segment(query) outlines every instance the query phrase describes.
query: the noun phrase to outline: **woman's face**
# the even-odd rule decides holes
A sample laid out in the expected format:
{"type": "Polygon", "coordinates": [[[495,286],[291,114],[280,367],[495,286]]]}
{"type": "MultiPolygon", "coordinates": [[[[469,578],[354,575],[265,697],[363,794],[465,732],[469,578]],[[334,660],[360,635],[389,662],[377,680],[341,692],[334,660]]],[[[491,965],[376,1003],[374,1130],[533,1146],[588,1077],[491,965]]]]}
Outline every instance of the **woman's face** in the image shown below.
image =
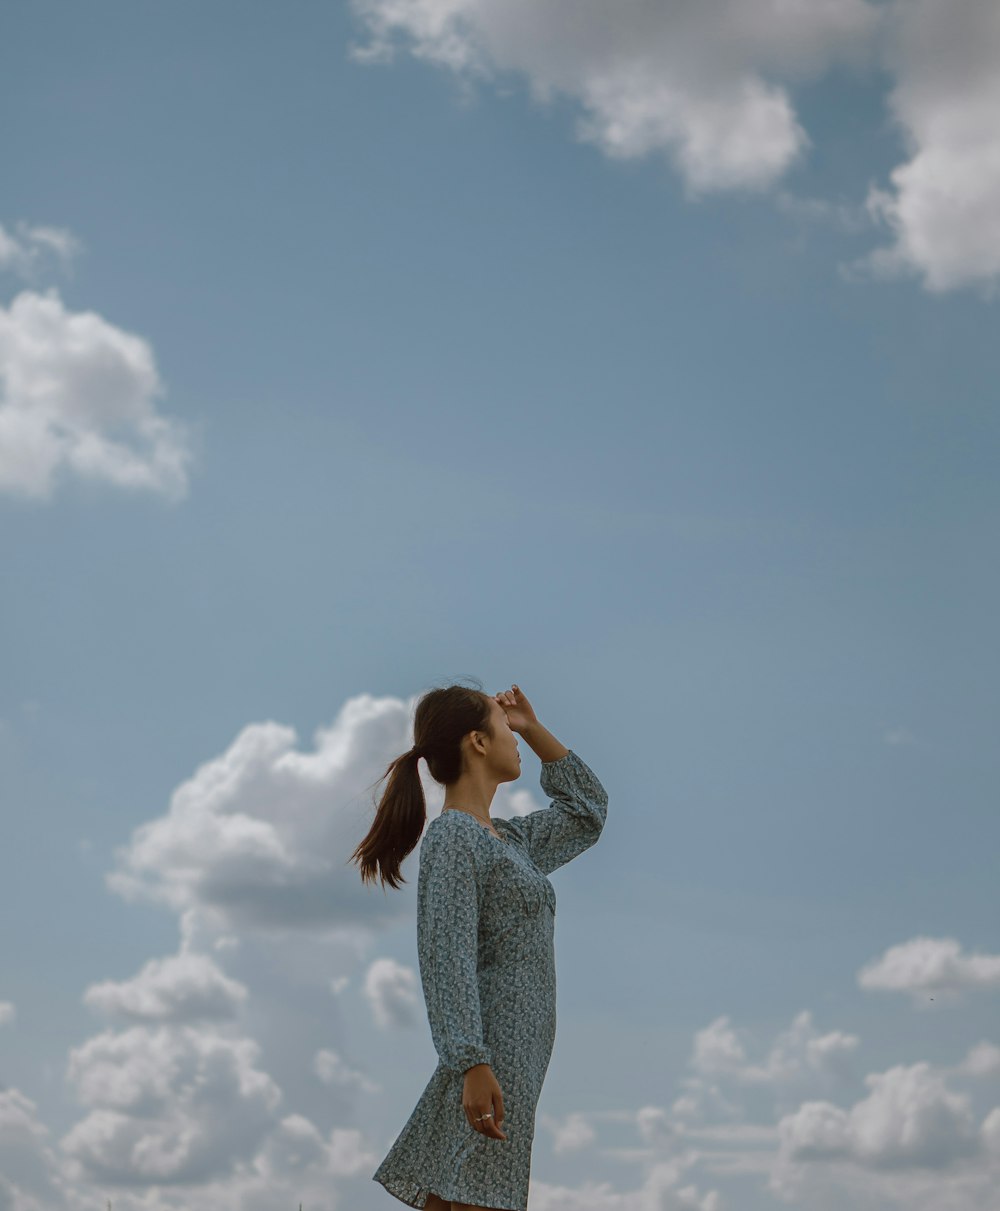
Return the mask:
{"type": "Polygon", "coordinates": [[[518,746],[517,734],[511,729],[505,710],[496,699],[490,699],[493,729],[493,747],[492,752],[495,757],[495,764],[498,774],[502,771],[508,775],[502,780],[511,781],[519,777],[521,762],[518,746]]]}

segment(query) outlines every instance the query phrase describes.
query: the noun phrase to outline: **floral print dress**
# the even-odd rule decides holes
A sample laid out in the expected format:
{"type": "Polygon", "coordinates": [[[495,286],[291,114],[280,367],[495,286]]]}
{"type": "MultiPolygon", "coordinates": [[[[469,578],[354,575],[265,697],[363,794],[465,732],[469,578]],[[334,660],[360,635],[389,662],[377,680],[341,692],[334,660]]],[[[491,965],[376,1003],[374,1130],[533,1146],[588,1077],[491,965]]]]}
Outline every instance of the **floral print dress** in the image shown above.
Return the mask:
{"type": "Polygon", "coordinates": [[[417,896],[418,959],[429,1024],[439,1062],[415,1108],[373,1176],[392,1195],[411,1206],[423,1209],[431,1192],[446,1200],[514,1211],[526,1211],[535,1111],[554,1042],[556,1023],[556,979],[553,942],[556,894],[547,876],[597,842],[606,818],[607,796],[601,782],[572,749],[563,758],[542,764],[540,784],[551,805],[521,817],[492,819],[501,840],[464,810],[445,810],[426,827],[421,844],[417,896]],[[469,1125],[462,1104],[465,1070],[482,1062],[490,1064],[504,1097],[503,1141],[483,1134],[469,1125]]]}

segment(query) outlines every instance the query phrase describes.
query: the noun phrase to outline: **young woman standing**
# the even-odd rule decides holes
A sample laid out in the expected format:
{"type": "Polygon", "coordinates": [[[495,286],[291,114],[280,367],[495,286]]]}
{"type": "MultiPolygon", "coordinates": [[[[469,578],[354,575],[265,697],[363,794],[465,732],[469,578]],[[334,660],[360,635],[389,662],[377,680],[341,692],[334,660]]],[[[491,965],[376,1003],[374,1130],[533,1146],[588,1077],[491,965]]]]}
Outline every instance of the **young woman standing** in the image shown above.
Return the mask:
{"type": "Polygon", "coordinates": [[[518,685],[491,697],[479,690],[455,685],[425,693],[414,712],[415,746],[390,764],[384,776],[389,778],[371,829],[352,855],[364,880],[400,885],[399,864],[421,839],[417,900],[418,959],[429,1024],[439,1063],[406,1123],[372,1178],[409,1206],[436,1211],[526,1211],[535,1111],[556,1034],[556,988],[553,940],[556,897],[548,875],[597,842],[606,818],[607,793],[590,768],[541,724],[518,685]],[[540,787],[552,801],[548,807],[520,817],[491,819],[490,808],[497,786],[520,777],[519,735],[542,761],[540,787]],[[416,762],[422,757],[446,793],[442,813],[426,826],[426,807],[416,762]]]}

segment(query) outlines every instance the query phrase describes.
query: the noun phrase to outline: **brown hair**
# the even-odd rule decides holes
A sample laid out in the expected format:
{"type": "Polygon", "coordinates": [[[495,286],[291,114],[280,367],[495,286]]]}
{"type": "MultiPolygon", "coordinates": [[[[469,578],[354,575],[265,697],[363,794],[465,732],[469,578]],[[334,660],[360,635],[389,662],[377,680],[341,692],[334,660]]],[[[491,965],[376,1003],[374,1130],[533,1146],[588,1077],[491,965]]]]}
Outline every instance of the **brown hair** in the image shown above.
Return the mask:
{"type": "Polygon", "coordinates": [[[414,748],[394,759],[378,781],[389,780],[381,799],[376,806],[374,823],[349,859],[360,867],[362,882],[374,882],[377,876],[394,889],[407,881],[399,874],[402,861],[416,846],[423,832],[427,818],[426,803],[417,763],[421,756],[426,759],[431,776],[445,786],[455,783],[463,771],[462,738],[473,730],[493,735],[489,697],[482,690],[456,684],[427,691],[419,700],[414,717],[414,748]]]}

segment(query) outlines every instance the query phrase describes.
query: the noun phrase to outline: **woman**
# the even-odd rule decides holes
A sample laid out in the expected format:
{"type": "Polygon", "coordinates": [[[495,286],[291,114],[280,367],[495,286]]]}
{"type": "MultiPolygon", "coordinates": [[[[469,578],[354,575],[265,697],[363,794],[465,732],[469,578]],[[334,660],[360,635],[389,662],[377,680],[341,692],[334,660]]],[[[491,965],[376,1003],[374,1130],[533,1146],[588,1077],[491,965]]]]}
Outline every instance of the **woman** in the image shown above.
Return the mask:
{"type": "Polygon", "coordinates": [[[555,891],[546,876],[594,844],[604,827],[607,793],[589,767],[541,724],[519,686],[492,696],[457,684],[429,691],[418,703],[414,720],[415,746],[387,767],[388,783],[371,829],[353,855],[363,880],[399,886],[399,865],[421,838],[417,899],[417,935],[419,966],[430,1028],[439,1063],[407,1122],[373,1176],[390,1194],[411,1206],[436,1211],[526,1210],[535,1110],[555,1036],[556,985],[553,946],[555,891]],[[491,819],[490,806],[498,784],[516,780],[520,775],[519,735],[542,761],[540,786],[552,800],[550,806],[521,817],[491,819]],[[426,806],[417,766],[420,756],[446,792],[442,812],[426,828],[426,806]]]}

